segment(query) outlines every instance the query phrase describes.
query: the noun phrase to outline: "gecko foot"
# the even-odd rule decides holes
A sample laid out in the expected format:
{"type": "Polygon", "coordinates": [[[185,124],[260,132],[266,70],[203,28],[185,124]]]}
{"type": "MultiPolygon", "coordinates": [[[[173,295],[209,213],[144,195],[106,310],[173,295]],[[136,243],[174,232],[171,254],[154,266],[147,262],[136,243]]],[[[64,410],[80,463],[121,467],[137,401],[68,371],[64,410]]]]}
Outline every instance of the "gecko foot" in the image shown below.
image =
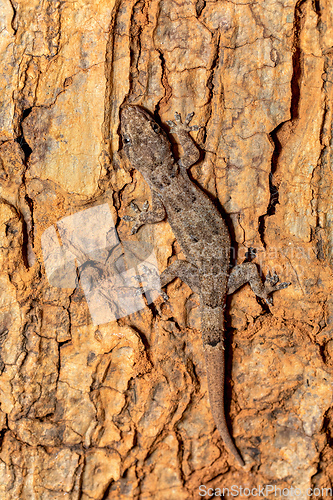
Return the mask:
{"type": "Polygon", "coordinates": [[[169,120],[168,119],[167,123],[170,127],[170,129],[171,133],[175,133],[179,134],[179,132],[183,132],[183,131],[187,132],[199,130],[200,127],[196,126],[191,126],[189,125],[194,115],[194,112],[188,114],[185,119],[184,124],[181,117],[181,116],[177,111],[175,114],[175,121],[169,120]]]}
{"type": "MultiPolygon", "coordinates": [[[[279,283],[279,278],[275,270],[272,276],[270,272],[267,273],[266,279],[264,283],[264,286],[267,293],[270,294],[275,291],[286,288],[292,283],[290,282],[283,282],[279,283]]],[[[270,306],[273,302],[273,301],[272,297],[268,297],[266,301],[270,306]]]]}
{"type": "Polygon", "coordinates": [[[135,222],[136,223],[132,226],[131,233],[131,234],[135,234],[138,230],[145,222],[146,220],[149,207],[149,202],[145,201],[143,205],[141,211],[137,204],[132,201],[129,206],[137,215],[133,217],[133,216],[126,215],[120,218],[125,221],[135,222]]]}
{"type": "Polygon", "coordinates": [[[160,277],[158,272],[155,267],[149,267],[145,265],[141,265],[142,273],[135,276],[134,277],[135,280],[140,283],[140,288],[136,289],[134,295],[137,296],[141,294],[143,289],[146,292],[155,290],[159,293],[165,303],[169,300],[168,295],[163,291],[161,289],[160,277]]]}
{"type": "Polygon", "coordinates": [[[165,292],[161,291],[160,295],[162,298],[164,302],[168,302],[169,301],[169,297],[165,292]]]}

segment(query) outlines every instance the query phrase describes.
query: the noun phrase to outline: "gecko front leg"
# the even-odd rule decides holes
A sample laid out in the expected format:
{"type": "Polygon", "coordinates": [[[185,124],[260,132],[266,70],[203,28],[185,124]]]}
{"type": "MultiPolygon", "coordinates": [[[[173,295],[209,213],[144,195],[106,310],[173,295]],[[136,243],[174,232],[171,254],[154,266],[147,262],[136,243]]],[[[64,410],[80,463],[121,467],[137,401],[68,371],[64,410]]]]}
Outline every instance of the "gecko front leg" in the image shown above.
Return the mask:
{"type": "Polygon", "coordinates": [[[152,205],[151,210],[148,210],[150,202],[146,201],[143,206],[141,211],[134,202],[131,202],[130,207],[137,213],[136,217],[126,215],[122,217],[122,220],[128,221],[135,222],[131,230],[131,234],[135,234],[142,225],[146,224],[150,224],[162,221],[166,216],[166,212],[163,204],[158,196],[155,192],[152,192],[152,205]]]}
{"type": "Polygon", "coordinates": [[[179,140],[181,146],[183,150],[183,154],[179,162],[180,166],[188,168],[198,161],[200,154],[199,150],[189,133],[192,131],[199,130],[199,126],[191,126],[189,125],[194,115],[194,111],[186,116],[184,123],[182,122],[181,115],[176,112],[175,115],[175,121],[168,120],[167,123],[170,127],[170,132],[176,134],[179,140]]]}
{"type": "Polygon", "coordinates": [[[191,288],[194,293],[200,293],[200,282],[198,274],[198,270],[195,266],[188,262],[184,260],[176,260],[165,269],[161,274],[160,279],[161,287],[165,286],[176,278],[178,278],[185,283],[191,288]]]}

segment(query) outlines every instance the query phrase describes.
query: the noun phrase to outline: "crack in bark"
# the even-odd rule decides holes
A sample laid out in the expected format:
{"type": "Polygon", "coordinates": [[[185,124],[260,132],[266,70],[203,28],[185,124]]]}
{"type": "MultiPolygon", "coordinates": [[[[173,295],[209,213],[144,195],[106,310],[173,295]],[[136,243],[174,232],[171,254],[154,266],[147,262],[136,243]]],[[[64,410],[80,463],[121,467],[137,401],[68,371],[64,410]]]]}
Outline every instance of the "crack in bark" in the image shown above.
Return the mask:
{"type": "Polygon", "coordinates": [[[130,84],[129,89],[128,96],[133,95],[137,97],[141,95],[134,87],[134,83],[141,85],[140,84],[140,72],[138,67],[140,58],[142,53],[141,36],[143,30],[143,26],[147,23],[147,14],[145,2],[141,0],[137,0],[132,7],[132,12],[129,35],[130,37],[130,57],[129,80],[130,84]],[[142,16],[145,16],[145,22],[142,21],[142,16]]]}
{"type": "Polygon", "coordinates": [[[20,146],[24,154],[24,164],[26,167],[30,156],[32,152],[31,148],[27,142],[24,136],[22,125],[22,123],[30,114],[32,110],[32,107],[26,108],[23,112],[18,124],[19,134],[15,140],[20,146]]]}
{"type": "MultiPolygon", "coordinates": [[[[324,107],[320,132],[320,138],[321,150],[316,167],[314,169],[310,184],[312,188],[312,196],[311,205],[316,217],[316,226],[312,230],[313,239],[316,246],[316,252],[318,260],[325,260],[325,243],[322,236],[324,234],[323,230],[330,229],[321,224],[320,217],[320,213],[329,211],[327,208],[321,209],[321,204],[322,200],[327,198],[326,178],[327,173],[330,169],[331,159],[332,123],[332,119],[331,100],[330,96],[331,92],[331,83],[327,77],[332,70],[332,58],[329,54],[325,57],[323,79],[323,91],[325,98],[324,107]]],[[[328,240],[326,240],[330,248],[329,257],[332,264],[332,250],[328,240]]]]}
{"type": "Polygon", "coordinates": [[[161,61],[161,72],[162,70],[161,82],[165,92],[164,96],[160,99],[159,100],[156,106],[155,113],[155,115],[159,115],[159,111],[163,102],[165,101],[166,102],[171,98],[172,94],[172,89],[169,84],[167,76],[167,72],[166,63],[163,52],[159,49],[157,49],[158,54],[159,52],[159,57],[161,61]]]}
{"type": "Polygon", "coordinates": [[[109,37],[106,45],[105,64],[105,73],[106,83],[105,98],[104,100],[105,104],[104,121],[102,127],[104,136],[108,143],[108,154],[111,155],[110,131],[112,114],[109,109],[112,109],[112,97],[114,73],[114,60],[115,56],[114,51],[115,43],[115,39],[118,35],[116,28],[119,11],[121,3],[121,0],[117,0],[112,10],[109,28],[109,37]]]}
{"type": "MultiPolygon", "coordinates": [[[[34,241],[33,229],[34,225],[33,210],[33,200],[25,193],[24,197],[25,203],[29,208],[31,220],[28,222],[20,210],[20,218],[22,225],[22,234],[23,238],[22,251],[22,256],[24,264],[27,269],[33,264],[29,260],[29,253],[32,250],[34,241]]],[[[22,124],[25,119],[29,116],[33,108],[29,107],[23,111],[17,125],[18,130],[18,134],[15,140],[19,145],[23,152],[24,156],[23,163],[25,168],[22,174],[22,185],[26,187],[26,180],[25,176],[29,160],[32,153],[32,149],[27,142],[24,135],[22,124]]]]}
{"type": "Polygon", "coordinates": [[[206,1],[204,0],[197,0],[195,8],[196,8],[196,11],[197,17],[200,17],[201,13],[202,13],[206,6],[206,1]]]}
{"type": "MultiPolygon", "coordinates": [[[[327,198],[326,178],[327,173],[330,169],[331,157],[332,125],[331,94],[331,84],[329,76],[332,70],[332,54],[330,50],[324,57],[324,64],[322,78],[323,83],[322,90],[324,97],[324,107],[320,132],[320,141],[321,149],[317,164],[312,173],[310,184],[312,191],[311,207],[316,219],[316,226],[311,229],[311,241],[315,243],[316,256],[318,260],[323,261],[326,259],[325,243],[328,249],[329,259],[332,266],[332,252],[329,235],[325,236],[325,230],[330,230],[330,228],[321,223],[320,213],[328,213],[328,208],[321,209],[322,200],[327,198]]],[[[312,6],[317,16],[317,27],[321,48],[324,55],[326,53],[323,49],[322,31],[326,31],[323,29],[321,6],[319,0],[312,0],[312,6]]]]}
{"type": "Polygon", "coordinates": [[[299,118],[299,111],[300,93],[302,74],[303,58],[303,54],[301,48],[300,35],[303,25],[303,6],[307,0],[298,0],[295,6],[294,29],[293,51],[292,60],[293,70],[293,74],[291,80],[291,108],[290,106],[291,121],[295,120],[299,118]]]}
{"type": "Polygon", "coordinates": [[[13,10],[13,16],[11,22],[11,26],[13,30],[14,34],[15,37],[17,33],[16,21],[17,11],[17,3],[13,0],[9,0],[9,2],[13,10]]]}
{"type": "MultiPolygon", "coordinates": [[[[293,51],[292,60],[293,72],[291,80],[291,93],[290,116],[289,121],[294,122],[299,119],[299,108],[302,76],[303,56],[300,44],[300,35],[303,25],[303,6],[306,0],[298,0],[295,6],[294,28],[293,51]]],[[[279,196],[278,185],[274,185],[273,178],[278,166],[279,158],[282,151],[282,147],[278,137],[278,133],[281,128],[286,122],[282,122],[268,135],[274,145],[274,150],[272,156],[271,167],[271,171],[269,175],[269,181],[270,199],[268,204],[266,213],[262,215],[258,218],[258,230],[262,244],[266,248],[265,236],[266,222],[266,218],[275,214],[276,206],[279,202],[279,196]]]]}
{"type": "Polygon", "coordinates": [[[278,138],[278,132],[281,128],[285,122],[284,122],[277,127],[269,134],[272,142],[274,145],[274,150],[272,155],[271,166],[271,170],[269,176],[269,181],[270,199],[267,208],[266,213],[262,215],[258,218],[258,230],[260,238],[264,248],[266,248],[265,236],[266,222],[266,218],[270,216],[275,214],[276,206],[279,202],[279,195],[278,186],[274,184],[273,179],[277,168],[280,155],[282,151],[282,147],[280,142],[278,138]]]}
{"type": "MultiPolygon", "coordinates": [[[[220,62],[220,44],[221,36],[219,32],[217,32],[215,43],[215,52],[212,59],[209,76],[207,80],[208,96],[207,103],[210,108],[210,115],[212,110],[211,109],[212,103],[214,96],[214,78],[215,74],[218,69],[220,62]]],[[[203,144],[205,141],[207,132],[206,131],[206,127],[204,127],[204,133],[203,144]]]]}

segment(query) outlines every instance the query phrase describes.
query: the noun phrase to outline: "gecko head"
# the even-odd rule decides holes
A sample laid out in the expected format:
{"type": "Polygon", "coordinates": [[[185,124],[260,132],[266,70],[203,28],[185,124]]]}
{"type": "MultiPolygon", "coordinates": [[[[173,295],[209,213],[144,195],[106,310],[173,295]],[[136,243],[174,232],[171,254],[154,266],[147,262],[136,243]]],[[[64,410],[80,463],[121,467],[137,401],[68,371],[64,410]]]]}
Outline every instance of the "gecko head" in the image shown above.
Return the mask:
{"type": "Polygon", "coordinates": [[[153,177],[159,176],[159,170],[162,175],[163,166],[168,165],[172,165],[174,161],[172,156],[170,143],[166,134],[152,117],[144,110],[137,106],[129,105],[121,109],[121,134],[123,150],[133,167],[142,173],[147,182],[152,181],[153,177]]]}

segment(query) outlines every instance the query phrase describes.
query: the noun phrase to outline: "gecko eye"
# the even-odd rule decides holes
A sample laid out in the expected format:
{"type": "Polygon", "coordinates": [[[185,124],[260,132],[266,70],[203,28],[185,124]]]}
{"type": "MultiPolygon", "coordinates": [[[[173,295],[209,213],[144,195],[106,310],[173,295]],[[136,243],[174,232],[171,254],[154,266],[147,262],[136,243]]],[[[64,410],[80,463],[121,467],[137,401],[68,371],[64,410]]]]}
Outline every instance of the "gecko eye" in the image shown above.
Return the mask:
{"type": "Polygon", "coordinates": [[[155,133],[159,133],[160,129],[160,128],[157,123],[153,122],[151,122],[151,126],[153,130],[155,133]]]}
{"type": "Polygon", "coordinates": [[[127,135],[123,135],[122,140],[124,145],[125,144],[130,144],[131,142],[131,140],[129,136],[127,135]]]}

